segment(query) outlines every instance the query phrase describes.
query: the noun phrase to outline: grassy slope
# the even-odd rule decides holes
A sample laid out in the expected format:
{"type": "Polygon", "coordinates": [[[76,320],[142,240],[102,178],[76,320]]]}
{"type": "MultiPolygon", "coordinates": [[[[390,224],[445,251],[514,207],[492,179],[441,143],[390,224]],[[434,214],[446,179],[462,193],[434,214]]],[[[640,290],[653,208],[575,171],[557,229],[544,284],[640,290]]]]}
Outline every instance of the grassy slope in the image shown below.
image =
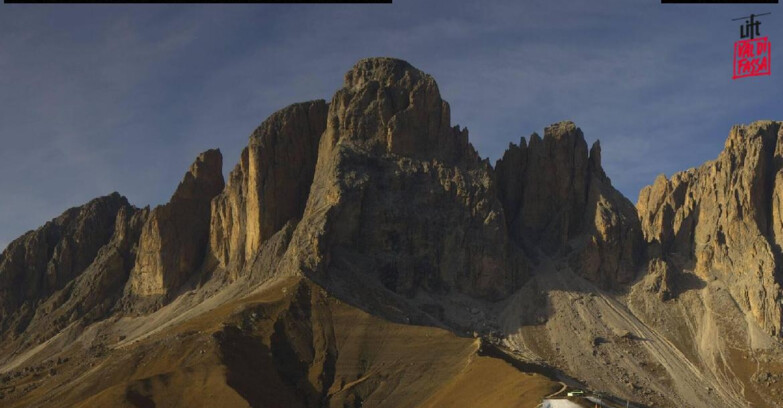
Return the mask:
{"type": "Polygon", "coordinates": [[[441,329],[392,323],[371,315],[329,296],[315,285],[306,281],[290,280],[260,293],[224,303],[137,341],[121,341],[111,333],[123,332],[123,319],[107,325],[95,336],[88,349],[78,340],[60,354],[69,361],[56,366],[56,375],[20,376],[7,385],[17,387],[0,401],[4,407],[175,407],[313,407],[317,406],[350,407],[535,407],[543,396],[559,388],[559,384],[541,375],[520,372],[502,360],[477,355],[478,342],[471,338],[461,338],[441,329]]]}

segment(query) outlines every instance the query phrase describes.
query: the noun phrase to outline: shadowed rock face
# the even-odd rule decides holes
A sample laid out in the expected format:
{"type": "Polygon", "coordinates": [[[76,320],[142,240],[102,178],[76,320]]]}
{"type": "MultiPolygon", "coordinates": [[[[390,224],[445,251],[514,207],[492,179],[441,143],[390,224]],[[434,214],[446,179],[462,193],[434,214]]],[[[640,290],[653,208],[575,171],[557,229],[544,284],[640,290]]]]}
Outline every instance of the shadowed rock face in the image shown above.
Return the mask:
{"type": "Polygon", "coordinates": [[[124,206],[117,213],[113,235],[107,244],[100,248],[90,265],[80,274],[62,288],[46,299],[39,305],[26,330],[32,337],[25,340],[30,344],[34,344],[53,336],[72,322],[86,324],[101,320],[115,311],[115,304],[122,296],[123,290],[135,261],[136,250],[142,228],[149,214],[148,209],[138,209],[131,206],[124,206]]]}
{"type": "Polygon", "coordinates": [[[476,157],[475,151],[468,147],[467,132],[451,127],[449,105],[441,99],[437,84],[433,78],[413,67],[405,61],[389,58],[371,58],[359,61],[345,76],[344,87],[335,94],[330,111],[326,137],[328,143],[333,145],[339,141],[350,141],[378,153],[389,153],[428,160],[454,161],[466,155],[476,157]]]}
{"type": "Polygon", "coordinates": [[[511,292],[524,277],[524,262],[514,262],[508,244],[502,208],[496,197],[491,167],[481,160],[467,141],[467,132],[450,125],[448,105],[441,99],[435,80],[403,61],[385,58],[362,60],[345,76],[345,86],[336,93],[330,105],[326,129],[320,143],[318,161],[304,216],[294,233],[283,264],[289,270],[300,271],[320,280],[342,280],[355,272],[375,278],[391,291],[412,296],[420,289],[438,293],[453,290],[475,296],[497,299],[511,292]]]}
{"type": "MultiPolygon", "coordinates": [[[[121,242],[126,234],[129,220],[139,211],[129,205],[126,199],[116,193],[108,196],[97,198],[80,207],[71,208],[36,231],[31,231],[11,243],[0,257],[0,323],[3,333],[25,330],[36,317],[38,303],[66,288],[68,292],[74,292],[74,282],[79,281],[93,266],[97,268],[106,247],[112,245],[122,246],[125,253],[130,249],[121,242]]],[[[79,296],[88,297],[82,310],[87,312],[92,301],[101,302],[108,294],[103,291],[91,291],[89,287],[80,288],[76,285],[79,296]]],[[[61,307],[64,301],[56,296],[48,307],[53,308],[61,307]]],[[[71,316],[66,315],[59,326],[68,322],[71,316]]],[[[119,271],[118,276],[124,281],[123,272],[119,271]]],[[[48,333],[52,328],[45,328],[48,333]]]]}
{"type": "Polygon", "coordinates": [[[543,140],[536,134],[531,135],[529,146],[523,138],[519,146],[512,145],[496,165],[499,189],[507,216],[511,236],[528,247],[539,246],[550,252],[560,249],[571,238],[580,232],[587,200],[588,178],[588,159],[587,146],[581,131],[571,122],[562,122],[546,127],[543,140]]]}
{"type": "Polygon", "coordinates": [[[734,299],[744,311],[752,313],[757,322],[770,333],[780,333],[781,325],[780,257],[783,238],[783,221],[781,207],[783,188],[783,134],[780,122],[760,121],[747,126],[737,126],[732,129],[722,152],[717,159],[699,167],[675,174],[669,180],[661,174],[652,185],[641,190],[637,205],[645,238],[649,243],[652,256],[664,256],[682,268],[693,269],[695,273],[703,278],[718,278],[727,283],[734,299]]]}
{"type": "Polygon", "coordinates": [[[201,154],[191,166],[169,202],[152,210],[141,232],[136,262],[126,289],[129,296],[143,297],[154,296],[166,297],[186,281],[202,263],[208,242],[210,219],[210,202],[224,187],[222,172],[222,156],[218,150],[210,150],[201,154]]]}
{"type": "Polygon", "coordinates": [[[607,287],[628,283],[634,278],[636,265],[642,252],[641,232],[634,206],[615,189],[601,167],[600,146],[597,141],[588,153],[583,134],[572,122],[562,122],[546,127],[543,140],[536,134],[532,135],[528,145],[523,137],[519,146],[512,144],[496,165],[498,193],[504,208],[510,236],[530,253],[541,251],[548,254],[570,254],[572,267],[587,279],[607,287]]]}

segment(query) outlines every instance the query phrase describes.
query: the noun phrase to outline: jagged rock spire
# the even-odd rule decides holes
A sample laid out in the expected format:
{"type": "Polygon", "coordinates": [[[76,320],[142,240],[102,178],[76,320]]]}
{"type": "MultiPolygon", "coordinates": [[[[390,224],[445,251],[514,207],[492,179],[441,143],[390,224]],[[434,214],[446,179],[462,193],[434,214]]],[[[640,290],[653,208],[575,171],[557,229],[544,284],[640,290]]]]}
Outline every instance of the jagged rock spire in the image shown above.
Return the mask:
{"type": "Polygon", "coordinates": [[[152,210],[149,217],[142,230],[135,264],[126,287],[127,296],[133,299],[142,299],[146,297],[167,297],[194,274],[203,261],[208,242],[210,219],[210,204],[212,199],[221,192],[224,186],[222,171],[222,156],[219,150],[209,150],[200,154],[191,166],[168,203],[152,210]]]}

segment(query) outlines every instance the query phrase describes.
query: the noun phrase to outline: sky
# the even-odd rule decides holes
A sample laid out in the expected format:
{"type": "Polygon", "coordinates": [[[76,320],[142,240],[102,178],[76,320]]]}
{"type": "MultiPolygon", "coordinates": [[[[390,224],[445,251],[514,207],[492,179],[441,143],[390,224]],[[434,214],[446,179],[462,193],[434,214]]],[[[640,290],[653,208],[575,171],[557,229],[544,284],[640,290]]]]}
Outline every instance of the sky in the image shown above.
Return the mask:
{"type": "Polygon", "coordinates": [[[664,5],[652,0],[437,1],[396,0],[390,5],[0,5],[0,249],[25,232],[37,228],[69,208],[117,190],[138,207],[165,203],[198,153],[213,147],[222,149],[226,174],[235,166],[251,132],[271,113],[292,103],[315,99],[330,99],[353,64],[362,57],[383,56],[402,58],[434,77],[452,109],[452,122],[470,130],[470,139],[482,156],[497,160],[509,144],[560,120],[572,120],[582,129],[589,144],[600,138],[605,169],[616,187],[635,203],[639,190],[661,173],[669,175],[717,157],[732,125],[763,119],[783,120],[783,71],[773,58],[771,76],[732,80],[732,53],[741,22],[730,20],[753,13],[773,12],[761,18],[761,36],[768,36],[774,50],[783,47],[783,11],[775,4],[739,5],[664,5]]]}

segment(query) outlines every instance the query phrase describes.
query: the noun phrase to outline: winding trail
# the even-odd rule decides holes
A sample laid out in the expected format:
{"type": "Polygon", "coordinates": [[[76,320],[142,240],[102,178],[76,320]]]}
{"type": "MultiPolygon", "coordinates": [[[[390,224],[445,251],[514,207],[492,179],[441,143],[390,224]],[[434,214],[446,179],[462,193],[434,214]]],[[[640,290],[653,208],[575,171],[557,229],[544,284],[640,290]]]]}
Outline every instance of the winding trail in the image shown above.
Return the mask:
{"type": "Polygon", "coordinates": [[[547,397],[543,397],[546,399],[554,397],[562,393],[567,389],[567,385],[564,383],[563,382],[559,382],[560,385],[561,383],[562,388],[556,392],[546,396],[547,397]]]}

